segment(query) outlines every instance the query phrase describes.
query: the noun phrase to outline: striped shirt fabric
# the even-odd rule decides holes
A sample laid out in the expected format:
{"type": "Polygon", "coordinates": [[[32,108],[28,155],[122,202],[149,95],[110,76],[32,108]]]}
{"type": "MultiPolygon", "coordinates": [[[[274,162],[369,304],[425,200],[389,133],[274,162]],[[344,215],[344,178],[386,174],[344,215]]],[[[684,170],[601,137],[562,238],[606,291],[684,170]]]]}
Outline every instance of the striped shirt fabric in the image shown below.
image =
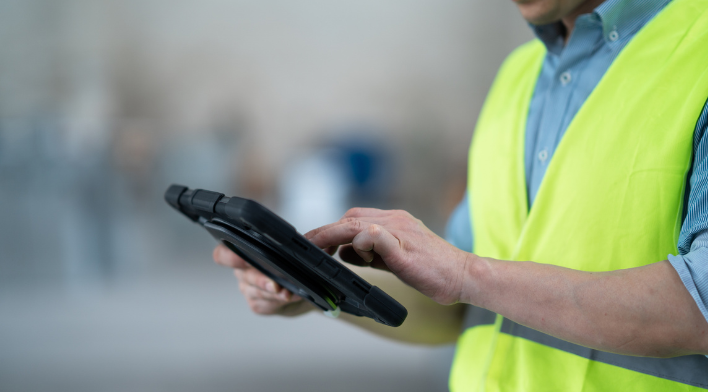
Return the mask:
{"type": "MultiPolygon", "coordinates": [[[[564,28],[560,22],[541,26],[531,26],[535,34],[546,45],[547,53],[530,104],[525,143],[525,166],[529,207],[533,203],[549,163],[569,124],[616,57],[639,30],[668,4],[670,0],[606,0],[591,13],[579,16],[568,42],[564,43],[564,28]]],[[[694,134],[693,162],[687,181],[684,218],[678,244],[679,254],[666,256],[708,321],[708,137],[705,132],[708,127],[708,100],[697,122],[694,134]]],[[[466,194],[464,199],[455,210],[448,222],[446,237],[452,244],[465,251],[472,251],[474,238],[471,226],[469,205],[466,194]]]]}

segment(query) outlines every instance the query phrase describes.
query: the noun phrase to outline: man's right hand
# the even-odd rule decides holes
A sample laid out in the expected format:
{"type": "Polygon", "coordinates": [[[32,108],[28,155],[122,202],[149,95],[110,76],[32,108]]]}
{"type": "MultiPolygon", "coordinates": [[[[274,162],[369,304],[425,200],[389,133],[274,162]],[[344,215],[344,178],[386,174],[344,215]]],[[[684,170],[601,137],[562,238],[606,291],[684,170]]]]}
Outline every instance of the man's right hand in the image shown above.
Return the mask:
{"type": "Polygon", "coordinates": [[[215,263],[234,269],[234,274],[239,282],[239,289],[248,301],[249,306],[254,313],[265,315],[271,315],[276,314],[286,316],[295,316],[303,314],[315,309],[313,305],[287,290],[253,267],[221,243],[214,249],[213,256],[215,263]]]}

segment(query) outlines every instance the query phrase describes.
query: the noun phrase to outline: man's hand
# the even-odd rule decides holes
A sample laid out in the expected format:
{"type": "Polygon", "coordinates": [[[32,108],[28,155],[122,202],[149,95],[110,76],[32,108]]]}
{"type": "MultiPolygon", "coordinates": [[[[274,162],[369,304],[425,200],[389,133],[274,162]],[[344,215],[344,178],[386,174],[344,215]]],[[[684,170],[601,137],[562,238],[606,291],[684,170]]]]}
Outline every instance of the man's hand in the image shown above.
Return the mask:
{"type": "Polygon", "coordinates": [[[367,208],[355,208],[348,211],[340,221],[308,232],[305,237],[318,247],[325,248],[328,253],[333,254],[338,246],[343,245],[339,253],[343,260],[359,265],[371,265],[372,267],[391,271],[401,280],[437,302],[446,305],[458,302],[461,294],[468,253],[461,251],[433,233],[420,221],[407,212],[398,210],[390,211],[367,208]]]}
{"type": "Polygon", "coordinates": [[[219,245],[214,249],[213,256],[216,263],[234,269],[234,274],[239,282],[239,288],[247,300],[252,311],[258,314],[267,315],[277,314],[285,316],[296,316],[314,310],[314,306],[298,296],[293,294],[254,268],[245,261],[223,245],[219,245]]]}

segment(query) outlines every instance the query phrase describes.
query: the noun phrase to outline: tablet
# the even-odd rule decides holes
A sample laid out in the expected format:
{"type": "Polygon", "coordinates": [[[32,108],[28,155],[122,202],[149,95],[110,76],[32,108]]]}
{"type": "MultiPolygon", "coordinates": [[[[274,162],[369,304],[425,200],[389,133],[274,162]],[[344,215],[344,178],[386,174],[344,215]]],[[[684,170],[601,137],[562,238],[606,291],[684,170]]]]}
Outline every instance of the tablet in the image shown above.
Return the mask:
{"type": "Polygon", "coordinates": [[[343,312],[358,316],[369,317],[382,324],[395,327],[400,326],[407,316],[407,309],[380,289],[370,284],[303,237],[295,228],[271,211],[254,201],[237,197],[226,197],[221,193],[198,189],[192,189],[179,185],[171,185],[164,194],[167,203],[193,221],[204,227],[217,241],[221,242],[255,268],[285,288],[310,302],[327,314],[334,317],[343,312]]]}

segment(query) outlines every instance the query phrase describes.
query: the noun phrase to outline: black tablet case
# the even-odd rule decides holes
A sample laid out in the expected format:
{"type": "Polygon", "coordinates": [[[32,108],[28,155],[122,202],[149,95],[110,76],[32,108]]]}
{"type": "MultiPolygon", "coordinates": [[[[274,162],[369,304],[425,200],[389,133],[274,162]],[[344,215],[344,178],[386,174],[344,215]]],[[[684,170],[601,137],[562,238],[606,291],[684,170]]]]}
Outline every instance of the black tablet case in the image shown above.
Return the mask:
{"type": "Polygon", "coordinates": [[[182,185],[171,185],[164,194],[166,202],[195,222],[199,223],[215,238],[224,244],[250,264],[285,288],[307,300],[324,311],[332,311],[339,307],[343,312],[371,318],[382,324],[396,327],[402,324],[408,314],[406,308],[380,289],[370,284],[323,251],[313,245],[284,220],[255,201],[237,197],[226,197],[220,193],[199,189],[192,190],[182,185]]]}

